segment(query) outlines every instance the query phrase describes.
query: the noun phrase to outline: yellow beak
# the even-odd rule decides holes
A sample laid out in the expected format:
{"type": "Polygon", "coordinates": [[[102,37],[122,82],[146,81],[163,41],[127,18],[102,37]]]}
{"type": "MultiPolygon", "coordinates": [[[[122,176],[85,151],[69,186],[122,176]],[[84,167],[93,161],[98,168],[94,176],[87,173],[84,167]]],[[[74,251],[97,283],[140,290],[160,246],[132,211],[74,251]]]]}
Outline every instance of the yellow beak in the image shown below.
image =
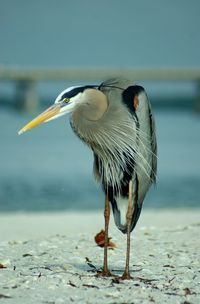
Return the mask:
{"type": "Polygon", "coordinates": [[[56,104],[50,107],[34,119],[27,124],[21,129],[19,130],[18,134],[20,135],[25,132],[39,125],[44,122],[46,122],[54,118],[58,118],[57,117],[60,112],[61,106],[58,104],[56,104]]]}

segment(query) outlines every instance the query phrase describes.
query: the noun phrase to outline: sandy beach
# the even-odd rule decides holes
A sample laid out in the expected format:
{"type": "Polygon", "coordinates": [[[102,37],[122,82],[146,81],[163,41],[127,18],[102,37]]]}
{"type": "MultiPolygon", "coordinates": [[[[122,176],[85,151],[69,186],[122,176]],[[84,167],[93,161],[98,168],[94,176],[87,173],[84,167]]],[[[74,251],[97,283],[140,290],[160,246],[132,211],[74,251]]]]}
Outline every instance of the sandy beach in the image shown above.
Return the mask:
{"type": "MultiPolygon", "coordinates": [[[[134,279],[130,281],[121,281],[116,278],[97,278],[95,275],[102,265],[103,255],[103,249],[97,246],[94,241],[94,237],[103,227],[103,213],[98,211],[91,213],[7,213],[0,215],[0,303],[10,303],[14,304],[23,303],[47,303],[51,304],[68,303],[170,303],[190,304],[200,303],[200,218],[198,209],[188,210],[172,209],[174,210],[145,210],[142,215],[137,227],[132,234],[131,273],[134,279]]],[[[110,235],[118,248],[109,251],[109,263],[111,271],[116,275],[121,275],[124,267],[125,253],[125,238],[115,227],[111,220],[110,235]]]]}

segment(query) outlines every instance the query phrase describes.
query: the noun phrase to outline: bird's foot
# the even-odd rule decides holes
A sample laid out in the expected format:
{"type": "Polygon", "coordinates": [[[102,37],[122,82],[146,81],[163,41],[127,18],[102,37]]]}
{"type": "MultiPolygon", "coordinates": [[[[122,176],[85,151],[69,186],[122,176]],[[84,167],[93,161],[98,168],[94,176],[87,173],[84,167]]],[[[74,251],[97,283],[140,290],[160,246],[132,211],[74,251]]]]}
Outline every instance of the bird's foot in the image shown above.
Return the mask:
{"type": "Polygon", "coordinates": [[[98,272],[96,276],[99,277],[109,277],[113,276],[111,272],[107,269],[106,270],[102,269],[104,270],[98,272]]]}
{"type": "Polygon", "coordinates": [[[130,280],[134,278],[131,276],[129,271],[124,271],[123,275],[121,276],[121,280],[130,280]]]}

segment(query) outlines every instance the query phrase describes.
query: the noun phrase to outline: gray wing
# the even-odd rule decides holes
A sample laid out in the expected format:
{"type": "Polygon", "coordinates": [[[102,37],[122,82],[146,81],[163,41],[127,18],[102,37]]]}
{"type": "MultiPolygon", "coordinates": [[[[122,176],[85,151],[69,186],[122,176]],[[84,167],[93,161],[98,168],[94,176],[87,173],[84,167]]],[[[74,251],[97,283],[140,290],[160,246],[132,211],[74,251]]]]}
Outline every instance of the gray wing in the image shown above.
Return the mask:
{"type": "Polygon", "coordinates": [[[156,131],[155,122],[154,115],[153,117],[151,106],[149,102],[149,114],[151,130],[151,138],[152,154],[152,167],[151,176],[152,180],[155,184],[156,181],[157,167],[157,146],[156,131]]]}

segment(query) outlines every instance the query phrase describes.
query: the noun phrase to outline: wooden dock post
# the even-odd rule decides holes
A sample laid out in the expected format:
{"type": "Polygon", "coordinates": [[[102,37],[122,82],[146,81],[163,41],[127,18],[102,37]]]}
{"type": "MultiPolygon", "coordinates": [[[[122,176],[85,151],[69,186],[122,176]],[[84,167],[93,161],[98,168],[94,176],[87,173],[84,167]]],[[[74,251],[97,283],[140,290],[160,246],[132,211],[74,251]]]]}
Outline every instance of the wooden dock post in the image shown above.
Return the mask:
{"type": "Polygon", "coordinates": [[[37,85],[36,81],[27,79],[23,79],[25,80],[20,80],[16,81],[16,93],[15,104],[17,109],[25,111],[31,112],[35,111],[37,107],[39,102],[38,98],[37,85]]]}
{"type": "Polygon", "coordinates": [[[197,90],[196,94],[195,107],[195,112],[196,110],[199,114],[200,112],[200,78],[198,81],[197,79],[196,86],[196,90],[197,90]]]}

